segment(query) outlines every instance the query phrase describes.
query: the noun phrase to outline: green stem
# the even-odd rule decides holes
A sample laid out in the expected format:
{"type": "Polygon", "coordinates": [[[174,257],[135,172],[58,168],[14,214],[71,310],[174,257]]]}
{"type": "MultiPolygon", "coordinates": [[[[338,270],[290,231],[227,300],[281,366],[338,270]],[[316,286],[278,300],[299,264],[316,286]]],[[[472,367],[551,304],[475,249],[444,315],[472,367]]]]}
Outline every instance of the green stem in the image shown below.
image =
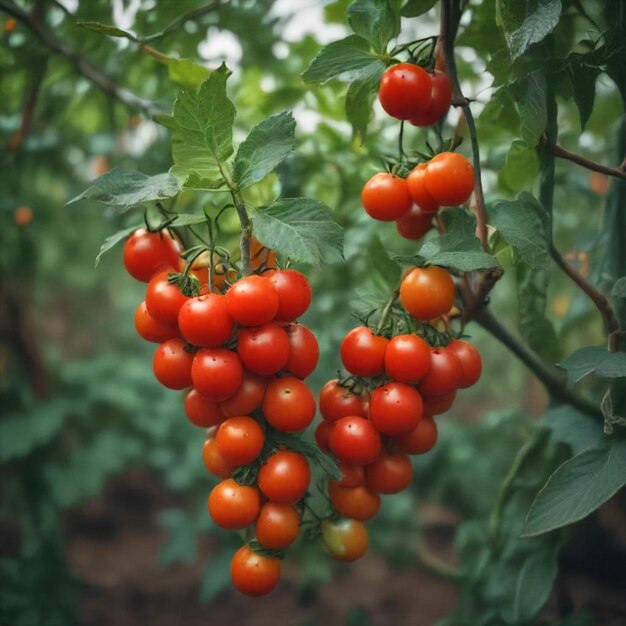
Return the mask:
{"type": "Polygon", "coordinates": [[[397,299],[399,294],[399,287],[397,287],[392,293],[384,308],[382,312],[381,318],[374,334],[379,334],[384,327],[391,313],[393,305],[397,299]]]}

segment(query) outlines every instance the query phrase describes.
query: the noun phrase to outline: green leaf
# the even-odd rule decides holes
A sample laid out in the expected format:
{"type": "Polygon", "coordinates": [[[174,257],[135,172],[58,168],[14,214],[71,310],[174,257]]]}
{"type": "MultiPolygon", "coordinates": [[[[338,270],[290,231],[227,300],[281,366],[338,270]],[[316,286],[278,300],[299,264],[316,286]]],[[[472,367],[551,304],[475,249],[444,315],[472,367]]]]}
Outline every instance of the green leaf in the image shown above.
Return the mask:
{"type": "Polygon", "coordinates": [[[606,436],[596,446],[584,451],[561,465],[552,475],[536,497],[529,511],[523,530],[523,536],[528,537],[541,534],[570,524],[584,518],[613,496],[626,482],[626,439],[606,436]]]}
{"type": "Polygon", "coordinates": [[[318,265],[343,261],[343,229],[332,220],[332,212],[326,205],[313,199],[301,198],[281,199],[263,210],[259,209],[255,210],[252,215],[253,230],[257,239],[265,246],[275,250],[279,253],[288,256],[294,260],[318,265]]]}
{"type": "Polygon", "coordinates": [[[239,146],[234,164],[234,175],[235,183],[242,189],[250,186],[264,178],[278,166],[289,154],[293,149],[295,141],[295,120],[290,112],[281,112],[261,122],[254,127],[246,139],[239,146]]]}
{"type": "Polygon", "coordinates": [[[177,195],[181,190],[176,179],[167,173],[149,176],[140,172],[129,172],[119,168],[115,168],[96,179],[93,185],[67,203],[71,204],[86,198],[92,198],[125,210],[137,205],[171,198],[177,195]]]}
{"type": "Polygon", "coordinates": [[[603,429],[600,421],[591,418],[587,415],[568,405],[561,405],[546,412],[543,419],[543,424],[551,430],[551,436],[552,440],[569,446],[575,455],[597,444],[603,438],[603,429]]]}
{"type": "Polygon", "coordinates": [[[203,572],[199,595],[202,602],[210,602],[220,593],[230,586],[230,564],[232,557],[232,553],[227,549],[221,549],[209,559],[203,572]]]}
{"type": "Polygon", "coordinates": [[[613,286],[611,293],[612,296],[622,298],[626,298],[626,276],[625,276],[618,279],[613,286]]]}
{"type": "Polygon", "coordinates": [[[340,77],[344,78],[350,82],[362,76],[371,64],[380,64],[380,60],[370,53],[369,44],[366,40],[356,35],[351,35],[343,39],[332,43],[322,48],[302,75],[302,79],[307,83],[323,83],[333,78],[340,77]]]}
{"type": "Polygon", "coordinates": [[[525,141],[518,139],[514,139],[506,155],[504,167],[500,171],[498,176],[500,184],[507,189],[513,192],[519,192],[530,187],[535,179],[539,171],[539,162],[535,148],[529,146],[525,141]]]}
{"type": "Polygon", "coordinates": [[[348,20],[355,34],[370,42],[377,51],[384,53],[390,40],[396,37],[400,31],[400,20],[399,7],[400,3],[396,0],[354,0],[348,10],[348,20]]]}
{"type": "Polygon", "coordinates": [[[191,563],[197,558],[197,531],[195,522],[187,511],[180,509],[166,509],[159,514],[159,524],[164,528],[167,538],[161,549],[158,559],[160,565],[164,566],[176,563],[191,563]]]}
{"type": "Polygon", "coordinates": [[[172,81],[186,89],[195,90],[209,77],[210,73],[209,69],[195,63],[189,59],[183,58],[167,57],[164,61],[168,68],[168,75],[172,81]]]}
{"type": "Polygon", "coordinates": [[[115,26],[107,25],[98,22],[88,21],[80,21],[75,24],[82,28],[107,35],[108,36],[119,38],[125,38],[135,42],[139,41],[137,37],[131,33],[115,26]]]}
{"type": "Polygon", "coordinates": [[[365,140],[367,128],[372,112],[372,105],[377,94],[380,79],[385,69],[384,63],[381,60],[368,66],[362,76],[351,83],[347,91],[345,103],[346,116],[352,127],[355,135],[360,137],[362,142],[365,140]]]}
{"type": "Polygon", "coordinates": [[[404,17],[416,17],[425,13],[437,4],[437,0],[408,0],[401,10],[401,15],[404,17]]]}
{"type": "Polygon", "coordinates": [[[575,102],[578,108],[580,117],[581,131],[584,131],[586,124],[592,114],[595,99],[596,87],[596,81],[601,71],[597,68],[591,67],[580,64],[572,64],[569,66],[575,102]]]}
{"type": "Polygon", "coordinates": [[[186,168],[182,168],[178,166],[174,166],[170,169],[170,173],[178,178],[180,183],[184,189],[190,189],[212,191],[216,191],[226,189],[226,181],[219,175],[213,178],[207,178],[195,172],[189,172],[186,168]]]}
{"type": "Polygon", "coordinates": [[[136,230],[141,227],[141,224],[137,224],[120,230],[106,238],[100,248],[97,256],[95,260],[95,265],[97,268],[102,256],[120,242],[128,237],[136,230]]]}
{"type": "Polygon", "coordinates": [[[626,353],[622,352],[608,352],[606,347],[598,346],[600,347],[585,347],[576,351],[558,365],[567,371],[568,377],[572,382],[577,382],[588,375],[592,373],[605,378],[613,378],[626,377],[626,353]]]}
{"type": "Polygon", "coordinates": [[[203,215],[187,214],[177,214],[173,221],[169,225],[173,227],[181,227],[200,224],[207,222],[207,218],[203,215]]]}
{"type": "Polygon", "coordinates": [[[546,128],[547,120],[546,79],[542,70],[537,70],[530,73],[525,78],[510,85],[508,89],[514,101],[520,120],[521,137],[529,146],[533,147],[537,145],[540,136],[546,128]]]}

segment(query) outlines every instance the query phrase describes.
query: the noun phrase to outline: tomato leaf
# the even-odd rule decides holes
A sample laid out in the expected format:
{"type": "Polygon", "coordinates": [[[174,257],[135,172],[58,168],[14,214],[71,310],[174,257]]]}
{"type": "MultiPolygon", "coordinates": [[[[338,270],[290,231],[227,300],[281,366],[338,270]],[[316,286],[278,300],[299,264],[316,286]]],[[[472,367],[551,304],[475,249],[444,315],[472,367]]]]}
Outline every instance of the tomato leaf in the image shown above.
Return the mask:
{"type": "Polygon", "coordinates": [[[163,59],[168,68],[168,75],[172,81],[186,89],[195,90],[210,76],[210,70],[202,66],[195,63],[191,60],[186,58],[177,58],[169,56],[163,59]]]}
{"type": "Polygon", "coordinates": [[[513,192],[519,192],[531,186],[539,171],[539,162],[536,149],[530,146],[524,141],[520,139],[514,139],[506,155],[504,167],[500,171],[498,177],[499,181],[504,187],[513,192]]]}
{"type": "Polygon", "coordinates": [[[401,10],[401,15],[404,17],[416,17],[425,13],[437,4],[437,0],[408,0],[401,10]]]}
{"type": "Polygon", "coordinates": [[[346,94],[345,106],[346,114],[348,120],[352,126],[354,135],[360,137],[362,142],[365,140],[367,128],[372,112],[372,105],[377,93],[380,80],[386,66],[381,61],[372,64],[366,68],[362,76],[351,83],[346,94]]]}
{"type": "Polygon", "coordinates": [[[544,132],[547,122],[547,116],[546,79],[543,70],[539,69],[532,72],[523,78],[509,85],[507,89],[513,99],[519,116],[521,136],[528,146],[533,147],[537,145],[540,135],[544,132]]]}
{"type": "Polygon", "coordinates": [[[546,412],[543,419],[544,426],[551,430],[551,440],[569,446],[574,456],[596,444],[603,438],[603,429],[600,421],[592,419],[587,415],[568,405],[562,405],[551,409],[546,412]]]}
{"type": "Polygon", "coordinates": [[[622,352],[608,352],[606,347],[599,346],[597,347],[585,347],[576,351],[559,364],[560,367],[568,371],[568,378],[574,382],[577,382],[588,375],[594,373],[598,376],[606,378],[615,378],[626,377],[626,353],[622,352]]]}
{"type": "Polygon", "coordinates": [[[354,0],[348,10],[348,20],[355,34],[370,42],[377,51],[384,53],[390,40],[396,37],[400,31],[400,3],[396,0],[354,0]]]}
{"type": "MultiPolygon", "coordinates": [[[[601,70],[597,68],[588,66],[581,63],[571,62],[569,67],[575,102],[579,111],[581,131],[584,131],[586,124],[590,117],[593,109],[596,91],[596,82],[601,70]]],[[[587,55],[578,55],[570,54],[568,58],[571,61],[587,55]]]]}
{"type": "Polygon", "coordinates": [[[75,24],[82,28],[103,34],[111,37],[120,38],[124,38],[137,43],[139,40],[135,35],[118,27],[104,24],[92,21],[80,21],[75,24]]]}
{"type": "Polygon", "coordinates": [[[106,238],[100,248],[97,256],[95,260],[95,265],[97,268],[102,256],[120,242],[132,234],[136,229],[141,227],[141,224],[137,224],[123,229],[106,238]]]}

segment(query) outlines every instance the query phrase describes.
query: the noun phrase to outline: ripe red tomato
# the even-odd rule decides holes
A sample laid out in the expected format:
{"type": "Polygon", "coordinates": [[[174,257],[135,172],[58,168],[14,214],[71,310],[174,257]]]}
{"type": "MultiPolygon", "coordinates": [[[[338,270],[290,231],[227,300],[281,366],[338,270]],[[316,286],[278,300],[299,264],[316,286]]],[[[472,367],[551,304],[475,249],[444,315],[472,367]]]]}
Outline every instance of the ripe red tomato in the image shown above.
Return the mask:
{"type": "Polygon", "coordinates": [[[319,403],[320,411],[325,420],[333,422],[343,417],[350,416],[354,416],[367,417],[367,413],[364,396],[353,393],[349,388],[342,387],[336,378],[327,382],[322,388],[320,392],[319,403]]]}
{"type": "Polygon", "coordinates": [[[403,120],[410,120],[427,107],[430,101],[432,86],[429,74],[419,66],[407,63],[403,63],[393,66],[386,70],[381,79],[378,97],[383,108],[390,116],[403,120]]]}
{"type": "Polygon", "coordinates": [[[225,415],[218,404],[204,397],[195,389],[191,389],[185,397],[184,405],[186,415],[190,422],[196,426],[204,428],[209,428],[218,424],[224,420],[225,415]]]}
{"type": "Polygon", "coordinates": [[[411,432],[397,437],[394,441],[398,449],[404,453],[413,455],[426,453],[433,448],[437,440],[438,434],[437,426],[435,420],[431,417],[424,417],[411,432]]]}
{"type": "Polygon", "coordinates": [[[256,522],[255,532],[257,541],[266,549],[270,549],[281,550],[287,547],[295,541],[299,535],[300,531],[300,515],[293,505],[286,503],[268,502],[262,506],[256,522]]]}
{"type": "Polygon", "coordinates": [[[333,423],[333,427],[330,433],[329,440],[330,448],[340,461],[352,465],[368,465],[377,459],[381,450],[381,441],[379,433],[374,426],[371,421],[357,416],[346,416],[333,423]]]}
{"type": "Polygon", "coordinates": [[[331,504],[340,515],[361,521],[365,521],[375,516],[379,512],[381,501],[380,496],[365,486],[351,487],[340,487],[329,484],[329,492],[331,504]]]}
{"type": "Polygon", "coordinates": [[[410,119],[410,123],[416,126],[424,127],[433,125],[447,113],[451,104],[452,90],[449,78],[445,73],[439,70],[435,70],[430,76],[431,82],[431,97],[427,107],[410,119]]]}
{"type": "Polygon", "coordinates": [[[449,343],[446,349],[453,352],[459,360],[462,371],[462,376],[458,386],[461,388],[467,388],[472,386],[479,380],[482,370],[482,360],[479,352],[474,345],[466,341],[456,339],[449,343]]]}
{"type": "Polygon", "coordinates": [[[249,546],[245,545],[237,550],[231,561],[231,579],[235,588],[243,594],[254,597],[266,595],[274,589],[279,581],[281,572],[281,562],[279,558],[265,556],[253,551],[249,546]]]}
{"type": "Polygon", "coordinates": [[[342,480],[330,480],[328,481],[334,485],[344,487],[356,487],[365,484],[365,469],[363,466],[353,465],[349,465],[340,461],[339,464],[339,468],[343,475],[342,480]]]}
{"type": "Polygon", "coordinates": [[[271,270],[262,275],[269,279],[277,292],[279,300],[279,304],[275,319],[278,321],[288,322],[293,321],[305,313],[311,303],[312,295],[312,291],[308,280],[303,274],[295,270],[271,270]]]}
{"type": "Polygon", "coordinates": [[[214,438],[209,438],[204,443],[202,452],[203,462],[207,470],[213,474],[223,479],[230,478],[232,470],[230,466],[220,455],[214,438]]]}
{"type": "Polygon", "coordinates": [[[191,375],[195,388],[205,397],[216,402],[221,402],[233,396],[241,386],[243,378],[243,368],[240,360],[236,353],[222,348],[207,348],[197,352],[191,370],[191,375]]]}
{"type": "Polygon", "coordinates": [[[431,350],[431,367],[429,372],[421,381],[419,385],[420,392],[429,397],[438,396],[445,396],[452,393],[457,389],[462,378],[463,374],[460,362],[456,355],[450,350],[438,347],[431,350]]]}
{"type": "Polygon", "coordinates": [[[362,522],[352,519],[342,518],[338,520],[325,519],[321,525],[322,538],[329,555],[334,559],[347,562],[354,561],[360,558],[367,552],[369,543],[368,532],[365,526],[362,522]]]}
{"type": "Polygon", "coordinates": [[[429,163],[420,163],[407,175],[407,187],[412,199],[419,208],[426,214],[432,214],[437,212],[439,205],[435,199],[431,196],[426,187],[425,179],[426,169],[429,163]]]}
{"type": "Polygon", "coordinates": [[[370,217],[380,221],[393,221],[405,215],[410,211],[412,204],[412,199],[409,193],[406,180],[392,173],[380,172],[371,177],[364,186],[361,193],[362,205],[370,217]]]}
{"type": "Polygon", "coordinates": [[[263,400],[267,383],[267,379],[244,369],[243,378],[241,385],[235,394],[225,401],[219,404],[219,408],[224,415],[229,417],[245,415],[249,415],[260,406],[263,400]]]}
{"type": "Polygon", "coordinates": [[[432,221],[433,217],[432,214],[426,213],[418,205],[413,205],[408,214],[396,220],[396,228],[399,234],[406,239],[413,240],[420,240],[433,226],[432,221]]]}
{"type": "Polygon", "coordinates": [[[165,270],[154,274],[148,285],[145,298],[146,307],[148,312],[152,318],[160,322],[168,324],[177,324],[179,311],[188,298],[180,291],[179,287],[168,282],[168,275],[171,270],[165,270]]]}
{"type": "Polygon", "coordinates": [[[385,353],[384,363],[386,375],[398,382],[414,384],[424,377],[430,368],[431,355],[429,346],[422,338],[415,335],[397,335],[390,340],[385,353]]]}
{"type": "Polygon", "coordinates": [[[249,416],[240,416],[226,419],[218,428],[215,438],[220,456],[231,466],[247,465],[257,459],[263,448],[265,441],[265,435],[262,428],[258,422],[249,416]]]}
{"type": "Polygon", "coordinates": [[[451,152],[445,152],[437,155],[428,163],[424,178],[427,191],[440,206],[456,206],[466,202],[474,189],[475,179],[473,166],[467,158],[460,154],[451,152]]]}
{"type": "Polygon", "coordinates": [[[155,352],[153,360],[153,368],[155,376],[160,383],[168,388],[178,390],[192,386],[191,370],[194,359],[194,354],[186,350],[186,344],[182,339],[174,338],[160,344],[155,352]]]}
{"type": "Polygon", "coordinates": [[[160,343],[179,336],[179,330],[177,324],[168,324],[160,322],[151,317],[147,310],[146,305],[144,300],[136,309],[134,317],[135,327],[139,335],[144,339],[151,342],[160,343]]]}
{"type": "Polygon", "coordinates": [[[286,503],[293,503],[301,499],[307,491],[311,476],[309,464],[304,455],[288,450],[281,450],[271,455],[261,467],[258,477],[258,485],[261,491],[273,502],[286,503]]]}
{"type": "Polygon", "coordinates": [[[425,268],[417,267],[412,270],[403,278],[400,288],[400,300],[403,307],[416,319],[422,321],[429,321],[449,312],[454,303],[454,283],[448,271],[438,266],[430,266],[425,268]]]}
{"type": "Polygon", "coordinates": [[[208,498],[208,510],[213,520],[218,526],[230,530],[238,530],[244,528],[254,522],[258,516],[260,509],[260,501],[258,489],[252,486],[241,485],[230,478],[224,480],[214,487],[208,498]]]}
{"type": "Polygon", "coordinates": [[[331,423],[326,421],[321,421],[317,426],[314,432],[314,437],[317,445],[319,449],[325,452],[331,452],[330,447],[329,440],[330,434],[332,427],[331,423]]]}
{"type": "Polygon", "coordinates": [[[224,344],[229,338],[233,330],[233,321],[227,311],[226,298],[222,295],[212,293],[187,300],[180,309],[178,317],[178,324],[183,337],[193,345],[205,347],[218,347],[224,344]]]}
{"type": "Polygon", "coordinates": [[[408,456],[400,452],[383,452],[377,460],[366,468],[366,484],[369,489],[377,493],[388,494],[393,494],[401,492],[411,484],[413,476],[413,468],[410,460],[408,456]]]}
{"type": "Polygon", "coordinates": [[[340,346],[340,354],[344,367],[350,372],[358,376],[370,377],[382,374],[384,369],[384,356],[388,343],[388,339],[374,334],[370,329],[364,326],[360,326],[347,333],[340,346]]]}
{"type": "Polygon", "coordinates": [[[173,268],[178,271],[180,264],[180,244],[165,231],[150,233],[145,228],[140,228],[132,234],[125,244],[123,254],[123,261],[126,269],[131,276],[137,280],[148,283],[158,269],[164,266],[173,268]]]}
{"type": "Polygon", "coordinates": [[[319,359],[320,349],[316,338],[309,328],[303,325],[292,323],[285,327],[289,342],[289,355],[286,363],[283,368],[288,372],[299,378],[303,379],[309,376],[316,368],[319,359]]]}
{"type": "Polygon", "coordinates": [[[290,346],[287,334],[283,328],[277,324],[269,322],[257,327],[241,329],[237,348],[239,356],[244,366],[249,370],[257,374],[264,375],[274,374],[284,367],[289,357],[290,346]]]}
{"type": "Polygon", "coordinates": [[[440,396],[428,396],[424,395],[422,396],[424,407],[424,415],[433,416],[439,415],[446,412],[453,404],[456,397],[456,391],[440,396]]]}
{"type": "Polygon", "coordinates": [[[259,326],[273,320],[278,312],[279,304],[279,295],[269,279],[259,275],[252,275],[243,278],[236,282],[226,293],[226,300],[229,314],[238,323],[245,326],[259,326]]]}
{"type": "Polygon", "coordinates": [[[263,402],[263,412],[268,422],[277,430],[283,432],[297,432],[306,429],[314,418],[316,410],[314,398],[308,386],[301,380],[291,377],[285,377],[272,380],[268,385],[263,402]]]}
{"type": "Polygon", "coordinates": [[[414,428],[422,417],[423,405],[421,395],[412,387],[402,383],[392,382],[375,389],[371,395],[370,404],[370,418],[377,430],[387,435],[394,436],[409,432],[414,428]]]}

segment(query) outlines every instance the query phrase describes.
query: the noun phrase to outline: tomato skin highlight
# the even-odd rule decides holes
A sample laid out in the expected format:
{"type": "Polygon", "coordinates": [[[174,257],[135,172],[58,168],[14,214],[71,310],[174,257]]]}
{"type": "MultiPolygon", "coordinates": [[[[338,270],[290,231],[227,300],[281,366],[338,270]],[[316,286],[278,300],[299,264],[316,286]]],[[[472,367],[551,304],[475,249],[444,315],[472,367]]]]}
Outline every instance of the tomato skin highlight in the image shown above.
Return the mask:
{"type": "Polygon", "coordinates": [[[410,432],[417,424],[422,417],[423,403],[419,392],[412,387],[403,383],[391,382],[377,388],[372,392],[370,403],[370,419],[378,431],[387,435],[395,436],[410,432]]]}
{"type": "Polygon", "coordinates": [[[215,437],[218,452],[228,465],[235,466],[246,465],[256,460],[263,449],[265,441],[265,435],[261,426],[257,421],[247,416],[230,417],[220,424],[215,437]]]}
{"type": "Polygon", "coordinates": [[[235,588],[245,595],[257,597],[269,594],[279,582],[281,571],[281,560],[254,552],[249,546],[245,545],[237,550],[231,561],[231,579],[235,588]]]}
{"type": "Polygon", "coordinates": [[[462,371],[462,375],[459,384],[459,388],[468,388],[477,383],[480,378],[482,370],[482,361],[479,350],[471,343],[463,340],[455,339],[448,344],[447,349],[453,352],[459,360],[462,371]]]}
{"type": "Polygon", "coordinates": [[[298,432],[307,428],[315,416],[316,410],[315,401],[311,392],[307,385],[298,378],[290,377],[273,379],[267,386],[262,407],[266,420],[277,430],[283,432],[298,432]]]}
{"type": "Polygon", "coordinates": [[[455,206],[463,204],[468,200],[474,188],[475,178],[473,166],[467,158],[460,154],[451,152],[445,152],[437,155],[429,162],[425,172],[424,179],[427,191],[440,206],[455,206]]]}
{"type": "Polygon", "coordinates": [[[258,485],[260,489],[271,501],[281,503],[293,503],[301,499],[307,491],[311,476],[309,464],[304,455],[288,450],[280,450],[270,456],[260,469],[258,477],[258,485]]]}
{"type": "Polygon", "coordinates": [[[170,339],[176,338],[180,335],[178,326],[175,324],[169,324],[160,322],[154,319],[148,312],[145,301],[142,301],[136,310],[134,317],[135,327],[138,333],[144,340],[156,343],[162,343],[170,339]]]}
{"type": "Polygon", "coordinates": [[[286,548],[296,540],[300,532],[300,515],[293,505],[285,503],[268,502],[262,506],[256,522],[255,531],[257,540],[265,549],[274,549],[278,550],[286,548]]]}
{"type": "Polygon", "coordinates": [[[366,484],[369,489],[377,493],[388,494],[393,494],[401,492],[411,485],[413,474],[413,468],[410,460],[408,456],[400,452],[385,452],[373,463],[366,468],[366,484]]]}
{"type": "Polygon", "coordinates": [[[185,396],[184,406],[186,415],[189,421],[194,425],[203,428],[209,428],[217,425],[225,419],[225,415],[218,404],[204,397],[195,389],[191,389],[185,396]]]}
{"type": "Polygon", "coordinates": [[[287,334],[289,345],[289,353],[287,361],[284,366],[284,370],[301,379],[307,378],[315,369],[318,363],[320,354],[319,345],[315,336],[309,328],[300,324],[290,323],[284,329],[287,334]]]}
{"type": "Polygon", "coordinates": [[[166,324],[178,324],[178,318],[179,312],[184,303],[188,300],[187,296],[183,295],[178,286],[168,283],[168,275],[172,270],[164,270],[153,275],[148,284],[145,298],[146,308],[151,317],[157,321],[166,324]]]}
{"type": "Polygon", "coordinates": [[[227,310],[226,301],[224,296],[212,293],[187,300],[181,307],[178,317],[178,324],[182,335],[190,343],[197,346],[212,348],[222,346],[230,337],[234,327],[234,323],[227,310]]]}
{"type": "Polygon", "coordinates": [[[185,350],[186,344],[183,340],[176,338],[160,344],[155,352],[153,360],[153,368],[155,376],[162,385],[170,389],[179,390],[192,386],[191,369],[194,358],[194,354],[185,350]]]}
{"type": "Polygon", "coordinates": [[[254,522],[258,516],[260,509],[260,502],[259,493],[257,487],[239,485],[233,479],[229,478],[224,480],[214,487],[208,498],[208,507],[210,515],[217,525],[228,530],[240,530],[254,522]]]}
{"type": "Polygon", "coordinates": [[[454,392],[458,387],[463,375],[460,361],[454,353],[446,348],[433,348],[431,352],[431,367],[429,372],[421,381],[419,385],[420,390],[426,397],[441,396],[445,396],[454,392]]]}
{"type": "Polygon", "coordinates": [[[433,227],[432,218],[432,214],[426,213],[418,205],[413,205],[410,211],[404,216],[396,220],[396,228],[399,235],[406,239],[416,241],[422,239],[426,233],[430,231],[433,227]]]}
{"type": "Polygon", "coordinates": [[[381,501],[379,494],[372,491],[367,486],[349,487],[340,487],[329,484],[329,492],[331,504],[340,515],[361,521],[366,521],[376,515],[380,509],[381,501]]]}
{"type": "Polygon", "coordinates": [[[403,120],[410,120],[427,107],[431,98],[432,84],[428,72],[419,66],[407,63],[401,63],[388,68],[382,76],[378,96],[383,109],[391,116],[403,120]]]}
{"type": "Polygon", "coordinates": [[[407,175],[407,187],[411,197],[417,206],[421,209],[424,214],[433,214],[437,212],[439,208],[438,202],[431,196],[426,187],[425,176],[428,163],[420,163],[407,175]]]}
{"type": "Polygon", "coordinates": [[[178,271],[180,264],[180,245],[165,231],[151,233],[142,227],[133,233],[125,243],[123,253],[123,262],[128,273],[136,280],[147,283],[158,270],[163,267],[171,267],[178,271]]]}
{"type": "Polygon", "coordinates": [[[204,442],[202,453],[203,462],[207,470],[211,473],[223,479],[230,478],[231,476],[232,470],[230,466],[219,453],[216,443],[214,438],[209,438],[204,442]]]}
{"type": "Polygon", "coordinates": [[[400,301],[405,310],[419,321],[429,321],[449,312],[453,305],[455,296],[454,283],[448,271],[435,265],[424,268],[416,267],[403,278],[400,288],[400,301]]]}
{"type": "Polygon", "coordinates": [[[409,192],[406,180],[392,173],[382,172],[376,174],[369,179],[362,189],[361,196],[362,205],[371,218],[381,221],[394,221],[406,215],[410,210],[413,202],[409,192]]]}
{"type": "Polygon", "coordinates": [[[309,307],[312,299],[312,292],[310,284],[308,280],[302,273],[295,270],[287,269],[289,270],[271,270],[262,275],[268,278],[278,294],[279,303],[277,312],[275,318],[277,321],[292,322],[304,314],[309,307]]]}
{"type": "Polygon", "coordinates": [[[346,518],[342,518],[338,520],[325,519],[321,524],[321,529],[323,542],[330,556],[335,559],[340,561],[349,562],[354,561],[360,558],[367,552],[369,544],[368,532],[364,524],[357,520],[346,518]]]}
{"type": "Polygon", "coordinates": [[[324,384],[320,392],[319,401],[320,411],[324,419],[330,422],[334,422],[343,417],[350,416],[359,416],[365,418],[367,417],[367,413],[364,396],[353,393],[350,389],[340,386],[338,379],[333,379],[324,384]]]}
{"type": "Polygon", "coordinates": [[[221,348],[208,348],[198,351],[193,361],[191,372],[194,387],[205,397],[216,402],[221,402],[233,396],[241,386],[243,379],[243,367],[237,354],[229,350],[221,348]]]}
{"type": "Polygon", "coordinates": [[[245,328],[240,331],[237,350],[239,357],[245,368],[259,375],[271,375],[276,373],[284,367],[289,357],[290,346],[288,336],[284,329],[277,324],[270,322],[261,326],[245,328]]]}
{"type": "Polygon", "coordinates": [[[263,276],[251,275],[243,278],[236,282],[228,291],[225,296],[229,315],[237,322],[244,326],[260,326],[273,320],[278,312],[279,304],[279,295],[269,279],[263,276]]]}
{"type": "Polygon", "coordinates": [[[414,455],[423,454],[432,449],[436,443],[438,438],[438,430],[435,420],[431,417],[424,417],[417,425],[414,430],[409,433],[399,436],[394,439],[394,443],[398,449],[406,454],[414,455]]]}
{"type": "Polygon", "coordinates": [[[357,416],[346,416],[333,423],[329,438],[329,444],[332,451],[340,461],[350,465],[368,465],[377,459],[381,451],[381,441],[379,433],[371,421],[357,416]]]}
{"type": "Polygon", "coordinates": [[[234,395],[219,404],[220,411],[227,417],[232,417],[251,414],[255,410],[261,405],[264,397],[267,383],[267,379],[244,369],[242,382],[239,388],[234,395]]]}
{"type": "Polygon", "coordinates": [[[389,340],[384,337],[375,335],[370,329],[364,326],[360,326],[347,333],[340,346],[340,354],[343,365],[349,372],[358,376],[370,377],[382,374],[384,369],[384,356],[389,340]]]}
{"type": "Polygon", "coordinates": [[[421,127],[432,126],[447,114],[451,104],[452,92],[450,81],[445,72],[435,69],[434,73],[430,75],[431,85],[431,97],[427,107],[410,120],[410,124],[421,127]]]}
{"type": "Polygon", "coordinates": [[[410,384],[415,384],[426,375],[430,368],[431,356],[430,347],[422,338],[415,335],[397,335],[390,340],[385,352],[385,357],[384,361],[386,374],[395,381],[410,384]]]}

